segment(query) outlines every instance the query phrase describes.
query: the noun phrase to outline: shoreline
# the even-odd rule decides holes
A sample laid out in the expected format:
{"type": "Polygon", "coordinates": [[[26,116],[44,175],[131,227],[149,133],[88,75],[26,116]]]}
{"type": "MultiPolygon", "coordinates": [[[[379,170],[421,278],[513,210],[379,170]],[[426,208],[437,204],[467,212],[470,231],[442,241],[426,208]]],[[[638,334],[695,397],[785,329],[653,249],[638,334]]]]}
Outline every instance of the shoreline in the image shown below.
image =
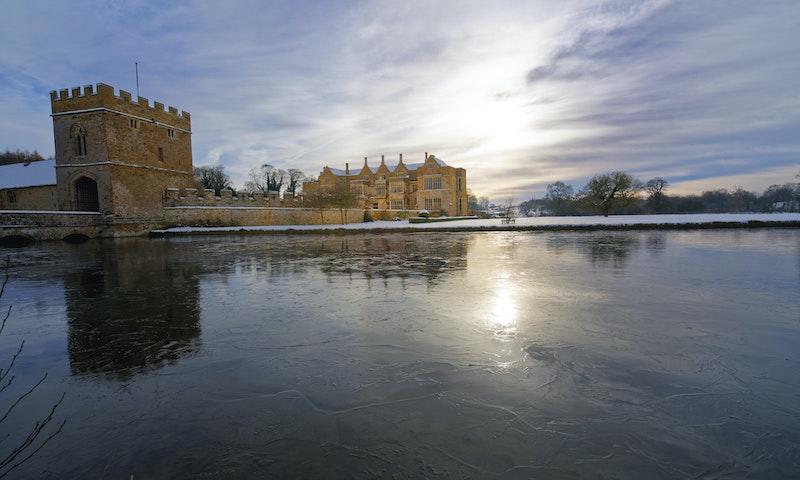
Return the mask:
{"type": "Polygon", "coordinates": [[[530,232],[617,231],[688,230],[729,229],[800,228],[800,221],[793,220],[781,221],[772,221],[752,220],[745,222],[727,221],[711,222],[616,224],[534,225],[488,225],[419,228],[409,227],[386,228],[382,227],[368,228],[333,227],[319,228],[292,228],[288,226],[281,228],[260,229],[256,227],[192,227],[181,230],[154,230],[148,233],[150,237],[160,237],[224,235],[326,235],[380,234],[401,233],[450,233],[473,232],[530,232]]]}

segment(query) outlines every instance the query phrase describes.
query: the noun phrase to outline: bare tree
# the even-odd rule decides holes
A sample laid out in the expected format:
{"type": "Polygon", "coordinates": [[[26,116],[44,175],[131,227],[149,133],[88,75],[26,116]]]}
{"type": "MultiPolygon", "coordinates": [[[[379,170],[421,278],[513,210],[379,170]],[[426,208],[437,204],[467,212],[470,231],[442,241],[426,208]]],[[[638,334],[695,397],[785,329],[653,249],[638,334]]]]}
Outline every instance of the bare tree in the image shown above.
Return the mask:
{"type": "Polygon", "coordinates": [[[251,193],[266,193],[270,191],[275,191],[280,192],[287,178],[287,172],[268,164],[264,164],[257,168],[252,168],[249,173],[250,180],[244,184],[245,190],[251,193]]]}
{"type": "Polygon", "coordinates": [[[35,150],[31,151],[18,149],[14,151],[7,149],[0,153],[0,165],[19,163],[28,163],[45,159],[35,150]]]}
{"type": "Polygon", "coordinates": [[[303,197],[303,207],[314,208],[319,209],[320,217],[320,222],[324,224],[324,209],[332,207],[332,196],[330,191],[320,189],[308,194],[303,197]]]}
{"type": "Polygon", "coordinates": [[[666,197],[664,190],[670,185],[663,177],[657,177],[647,181],[644,185],[644,188],[647,193],[647,202],[652,210],[657,213],[661,213],[664,209],[666,205],[666,197]]]}
{"type": "Polygon", "coordinates": [[[293,197],[297,196],[298,192],[302,187],[302,182],[306,179],[305,175],[302,171],[298,169],[291,168],[288,170],[287,181],[287,187],[286,191],[293,197]]]}
{"type": "Polygon", "coordinates": [[[216,195],[220,195],[222,189],[232,188],[231,187],[230,177],[224,172],[224,168],[222,165],[206,166],[196,167],[194,170],[195,177],[198,183],[206,189],[213,189],[216,195]]]}
{"type": "Polygon", "coordinates": [[[517,216],[517,205],[516,200],[512,197],[507,198],[502,205],[502,214],[503,219],[502,223],[515,223],[517,216]]]}
{"type": "Polygon", "coordinates": [[[358,195],[351,191],[346,184],[338,184],[329,194],[329,202],[331,206],[339,209],[341,217],[341,223],[345,225],[346,219],[345,210],[357,207],[358,205],[358,195]]]}
{"type": "Polygon", "coordinates": [[[574,208],[573,203],[575,195],[574,190],[572,186],[561,181],[557,181],[547,185],[544,199],[548,208],[556,215],[569,215],[574,213],[574,208]]]}
{"type": "Polygon", "coordinates": [[[586,206],[607,216],[616,209],[624,207],[632,203],[641,189],[641,183],[629,174],[621,171],[616,171],[592,177],[583,188],[581,192],[581,199],[586,206]]]}
{"type": "MultiPolygon", "coordinates": [[[[0,452],[0,478],[4,478],[21,465],[30,459],[43,448],[53,438],[61,432],[66,422],[64,419],[58,426],[52,425],[56,411],[61,404],[65,396],[65,391],[52,406],[48,414],[34,423],[33,427],[24,437],[15,444],[9,444],[4,451],[0,452]]],[[[13,355],[5,368],[0,368],[0,401],[5,400],[4,396],[15,380],[15,376],[11,373],[18,358],[23,352],[25,342],[22,340],[17,350],[13,355]]],[[[9,405],[0,418],[0,425],[7,420],[16,408],[44,382],[47,377],[46,372],[39,380],[21,394],[15,395],[8,401],[9,405]]],[[[10,277],[10,259],[6,257],[3,280],[0,289],[0,299],[2,299],[10,277]]],[[[0,335],[3,332],[11,313],[12,307],[9,305],[2,317],[0,324],[0,335]]],[[[7,433],[0,441],[0,446],[4,445],[11,435],[7,433]]]]}
{"type": "Polygon", "coordinates": [[[467,192],[468,206],[468,210],[473,214],[477,212],[479,208],[478,199],[476,195],[472,191],[468,189],[467,192]]]}

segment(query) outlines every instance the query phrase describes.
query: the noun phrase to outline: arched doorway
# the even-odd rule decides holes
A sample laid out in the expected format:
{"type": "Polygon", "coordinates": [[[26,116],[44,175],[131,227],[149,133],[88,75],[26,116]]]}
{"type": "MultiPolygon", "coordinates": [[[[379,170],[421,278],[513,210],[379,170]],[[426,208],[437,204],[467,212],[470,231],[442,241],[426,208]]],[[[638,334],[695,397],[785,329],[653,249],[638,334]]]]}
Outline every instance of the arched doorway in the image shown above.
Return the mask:
{"type": "Polygon", "coordinates": [[[99,202],[97,185],[96,181],[87,177],[82,177],[75,181],[75,200],[76,210],[81,211],[99,212],[99,202]]]}

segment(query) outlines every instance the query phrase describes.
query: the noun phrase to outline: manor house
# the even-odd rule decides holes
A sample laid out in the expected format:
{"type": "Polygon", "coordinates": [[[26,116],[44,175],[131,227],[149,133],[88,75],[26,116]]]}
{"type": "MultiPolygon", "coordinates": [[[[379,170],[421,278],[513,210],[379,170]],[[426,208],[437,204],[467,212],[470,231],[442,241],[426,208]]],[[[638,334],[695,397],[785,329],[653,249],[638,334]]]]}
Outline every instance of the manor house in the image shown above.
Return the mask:
{"type": "Polygon", "coordinates": [[[325,166],[319,176],[318,181],[304,183],[304,190],[306,194],[338,188],[346,188],[358,195],[359,207],[367,209],[413,210],[425,209],[431,213],[453,216],[468,215],[466,177],[466,169],[448,166],[444,161],[426,152],[422,163],[405,163],[401,153],[396,164],[387,164],[383,155],[379,166],[371,167],[366,156],[362,168],[351,170],[348,162],[343,170],[325,166]]]}

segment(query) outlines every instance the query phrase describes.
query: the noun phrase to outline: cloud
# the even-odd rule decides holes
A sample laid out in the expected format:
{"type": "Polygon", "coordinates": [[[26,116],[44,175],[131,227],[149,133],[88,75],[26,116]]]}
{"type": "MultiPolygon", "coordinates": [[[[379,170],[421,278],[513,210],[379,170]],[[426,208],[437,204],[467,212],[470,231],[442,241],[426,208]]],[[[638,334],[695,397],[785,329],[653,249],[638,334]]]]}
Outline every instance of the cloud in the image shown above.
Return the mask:
{"type": "Polygon", "coordinates": [[[0,96],[0,148],[31,148],[53,152],[47,90],[101,81],[133,91],[133,61],[140,61],[142,95],[192,112],[195,165],[222,163],[240,184],[251,167],[266,162],[316,174],[322,166],[358,162],[367,154],[377,164],[380,154],[416,159],[427,151],[468,170],[470,188],[484,195],[528,197],[556,179],[577,183],[596,172],[624,168],[641,177],[665,176],[678,188],[698,188],[732,179],[753,178],[752,188],[764,188],[799,164],[800,97],[791,80],[800,76],[800,39],[793,20],[800,16],[800,4],[791,1],[761,2],[582,1],[536,2],[393,2],[271,2],[268,9],[258,1],[202,2],[28,2],[12,0],[4,8],[8,25],[0,34],[0,96]]]}

